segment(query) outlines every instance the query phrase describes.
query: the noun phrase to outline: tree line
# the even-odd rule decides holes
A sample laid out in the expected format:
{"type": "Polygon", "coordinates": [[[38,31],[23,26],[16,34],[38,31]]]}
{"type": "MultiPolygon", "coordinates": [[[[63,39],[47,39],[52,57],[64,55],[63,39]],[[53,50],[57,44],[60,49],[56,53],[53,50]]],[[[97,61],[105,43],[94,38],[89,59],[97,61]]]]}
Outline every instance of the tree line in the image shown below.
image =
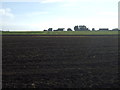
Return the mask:
{"type": "MultiPolygon", "coordinates": [[[[91,30],[84,25],[80,25],[78,26],[77,24],[75,27],[74,25],[74,30],[73,30],[70,28],[67,29],[67,31],[91,31],[91,30]]],[[[57,30],[53,30],[53,28],[49,28],[48,30],[43,30],[46,31],[64,31],[65,28],[58,28],[57,30]]],[[[108,28],[99,28],[99,30],[96,30],[99,31],[107,31],[110,29],[108,28]]],[[[111,31],[120,31],[118,28],[113,28],[115,29],[110,30],[111,31]]],[[[92,32],[93,31],[96,31],[95,29],[96,28],[92,28],[92,32]]]]}

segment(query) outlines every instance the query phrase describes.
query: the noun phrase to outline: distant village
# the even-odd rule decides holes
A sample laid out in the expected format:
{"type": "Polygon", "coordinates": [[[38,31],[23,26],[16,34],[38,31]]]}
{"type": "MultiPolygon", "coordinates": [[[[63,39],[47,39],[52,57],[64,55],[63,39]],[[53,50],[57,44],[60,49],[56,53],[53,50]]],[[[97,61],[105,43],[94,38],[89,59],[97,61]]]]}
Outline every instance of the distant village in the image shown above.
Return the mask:
{"type": "MultiPolygon", "coordinates": [[[[80,26],[76,25],[78,26],[74,26],[74,30],[73,30],[70,28],[67,29],[67,31],[96,31],[96,30],[94,29],[96,28],[92,28],[92,30],[88,29],[85,25],[78,25],[80,26]]],[[[58,28],[57,30],[53,30],[53,28],[49,28],[48,30],[42,30],[45,31],[65,31],[65,28],[58,28]]],[[[99,28],[99,30],[97,30],[98,31],[107,31],[110,29],[108,28],[99,28]]],[[[111,30],[109,31],[120,31],[118,28],[116,28],[111,30]]]]}

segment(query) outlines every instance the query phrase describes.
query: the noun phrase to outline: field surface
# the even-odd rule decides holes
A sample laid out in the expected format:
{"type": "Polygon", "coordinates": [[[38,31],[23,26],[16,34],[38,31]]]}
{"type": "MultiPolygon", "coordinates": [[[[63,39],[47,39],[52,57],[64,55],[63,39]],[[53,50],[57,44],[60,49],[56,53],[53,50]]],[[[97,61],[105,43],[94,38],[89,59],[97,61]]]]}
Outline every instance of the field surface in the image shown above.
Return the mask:
{"type": "Polygon", "coordinates": [[[82,88],[91,87],[98,88],[96,87],[106,88],[115,87],[119,87],[118,82],[118,36],[43,36],[3,36],[2,39],[2,84],[3,88],[82,88]]]}
{"type": "Polygon", "coordinates": [[[120,31],[4,31],[3,30],[2,35],[118,35],[118,32],[120,31]]]}

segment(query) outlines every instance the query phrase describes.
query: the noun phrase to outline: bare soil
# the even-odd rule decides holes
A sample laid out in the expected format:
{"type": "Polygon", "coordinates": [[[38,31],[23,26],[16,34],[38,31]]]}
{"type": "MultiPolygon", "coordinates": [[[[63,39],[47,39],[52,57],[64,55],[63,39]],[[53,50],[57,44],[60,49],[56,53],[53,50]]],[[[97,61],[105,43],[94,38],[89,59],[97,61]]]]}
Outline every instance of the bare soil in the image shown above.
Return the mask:
{"type": "Polygon", "coordinates": [[[118,37],[116,36],[3,36],[2,39],[2,87],[5,88],[85,88],[89,87],[96,88],[103,88],[120,87],[118,83],[118,37]]]}

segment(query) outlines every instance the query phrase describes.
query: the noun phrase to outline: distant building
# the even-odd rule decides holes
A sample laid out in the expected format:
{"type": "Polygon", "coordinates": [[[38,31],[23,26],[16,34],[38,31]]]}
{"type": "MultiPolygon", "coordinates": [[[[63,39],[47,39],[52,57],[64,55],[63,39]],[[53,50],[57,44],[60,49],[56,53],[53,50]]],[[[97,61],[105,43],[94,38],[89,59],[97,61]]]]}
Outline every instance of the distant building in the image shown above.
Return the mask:
{"type": "Polygon", "coordinates": [[[99,31],[108,31],[110,29],[106,28],[99,28],[99,31]]]}
{"type": "Polygon", "coordinates": [[[55,31],[64,31],[64,28],[59,28],[56,30],[52,30],[55,31]]]}
{"type": "Polygon", "coordinates": [[[57,31],[64,31],[64,28],[58,28],[57,31]]]}
{"type": "Polygon", "coordinates": [[[72,29],[70,28],[68,28],[67,31],[72,31],[72,29]]]}
{"type": "Polygon", "coordinates": [[[48,31],[52,31],[52,28],[49,28],[48,31]]]}

